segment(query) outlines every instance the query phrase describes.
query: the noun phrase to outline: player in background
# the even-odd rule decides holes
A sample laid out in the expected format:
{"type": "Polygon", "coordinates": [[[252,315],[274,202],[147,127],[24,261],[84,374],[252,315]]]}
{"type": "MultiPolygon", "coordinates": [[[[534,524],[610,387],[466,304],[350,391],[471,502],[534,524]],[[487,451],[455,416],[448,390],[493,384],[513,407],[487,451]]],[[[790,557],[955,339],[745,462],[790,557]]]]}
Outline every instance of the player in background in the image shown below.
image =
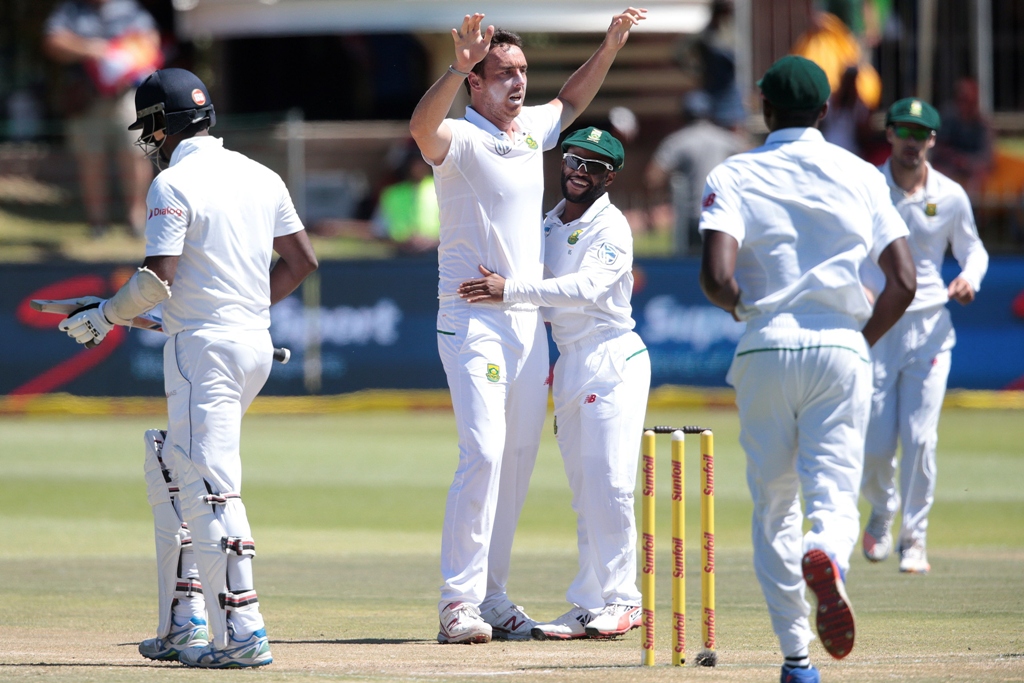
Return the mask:
{"type": "Polygon", "coordinates": [[[631,29],[643,19],[646,10],[630,8],[614,17],[603,41],[591,58],[569,78],[556,98],[541,106],[524,107],[528,65],[518,35],[481,26],[483,14],[466,15],[459,29],[452,29],[456,58],[447,71],[424,95],[411,117],[410,131],[424,157],[433,167],[440,212],[438,346],[452,398],[459,437],[459,461],[448,496],[442,533],[439,643],[489,642],[492,638],[529,639],[535,623],[506,593],[513,537],[535,461],[547,405],[548,360],[546,334],[536,305],[527,303],[492,303],[469,306],[456,292],[461,283],[478,275],[479,264],[517,280],[540,281],[543,274],[542,215],[543,181],[542,152],[555,146],[559,135],[591,102],[631,29]],[[445,118],[463,83],[472,100],[463,119],[445,118]]]}
{"type": "Polygon", "coordinates": [[[541,306],[560,354],[554,369],[555,432],[572,492],[577,519],[579,570],[565,597],[574,607],[551,622],[534,625],[531,635],[538,640],[620,636],[641,625],[641,595],[636,586],[636,536],[633,494],[651,374],[650,360],[631,315],[632,273],[632,232],[624,216],[609,200],[607,190],[624,164],[623,146],[612,134],[592,127],[574,132],[562,142],[561,188],[564,199],[545,216],[544,281],[507,279],[480,266],[485,277],[462,283],[458,293],[469,303],[529,303],[541,306]]]}
{"type": "Polygon", "coordinates": [[[144,657],[206,668],[253,667],[273,661],[254,586],[251,560],[256,552],[241,495],[240,429],[242,416],[265,383],[272,364],[269,306],[289,295],[317,265],[316,257],[281,178],[265,167],[223,147],[222,141],[207,134],[216,117],[206,86],[193,73],[180,69],[166,69],[152,74],[136,92],[137,121],[130,127],[141,130],[141,140],[165,169],[152,183],[147,197],[146,256],[142,267],[112,298],[67,317],[59,326],[80,343],[100,343],[115,324],[128,325],[133,318],[162,303],[164,330],[169,336],[164,348],[165,389],[168,402],[168,429],[146,431],[146,480],[155,521],[159,590],[157,638],[144,640],[138,648],[144,657]],[[272,263],[274,250],[281,256],[272,263]]]}
{"type": "Polygon", "coordinates": [[[848,655],[854,644],[854,616],[843,586],[859,530],[858,500],[871,395],[871,347],[894,324],[915,296],[914,264],[906,241],[907,227],[893,206],[882,173],[850,153],[825,141],[817,128],[827,112],[830,89],[824,72],[810,60],[790,55],[774,63],[759,82],[768,137],[762,147],[732,157],[711,171],[705,186],[700,229],[705,240],[700,283],[709,300],[747,324],[726,380],[735,387],[741,427],[740,439],[747,456],[747,479],[753,502],[752,536],[755,568],[785,660],[781,672],[782,683],[817,682],[820,676],[809,660],[810,626],[805,586],[817,597],[816,627],[825,650],[838,659],[848,655]],[[867,259],[877,261],[887,280],[872,309],[859,273],[867,259]],[[802,493],[811,530],[803,534],[802,493]]]}
{"type": "Polygon", "coordinates": [[[927,517],[933,503],[936,478],[937,428],[956,338],[946,303],[951,299],[965,305],[972,302],[988,268],[988,255],[977,233],[970,201],[963,187],[933,168],[926,158],[941,124],[938,111],[924,100],[909,98],[896,101],[887,112],[886,131],[893,153],[880,168],[889,185],[892,201],[910,229],[909,243],[917,274],[917,294],[904,315],[873,347],[874,391],[866,443],[862,493],[873,507],[863,535],[862,549],[866,558],[874,563],[887,559],[893,547],[892,523],[902,501],[902,518],[899,536],[900,572],[926,574],[930,569],[926,554],[927,517]],[[941,277],[942,260],[949,246],[962,271],[947,287],[941,277]],[[899,486],[895,482],[897,440],[901,446],[899,486]]]}

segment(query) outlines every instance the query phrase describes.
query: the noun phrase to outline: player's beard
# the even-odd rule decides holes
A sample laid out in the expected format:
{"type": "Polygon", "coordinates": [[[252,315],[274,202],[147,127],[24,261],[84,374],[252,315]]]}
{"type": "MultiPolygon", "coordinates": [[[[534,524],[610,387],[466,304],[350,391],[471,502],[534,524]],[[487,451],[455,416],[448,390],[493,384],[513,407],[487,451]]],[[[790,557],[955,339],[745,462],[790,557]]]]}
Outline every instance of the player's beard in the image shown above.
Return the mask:
{"type": "Polygon", "coordinates": [[[590,184],[589,188],[581,191],[569,185],[569,179],[572,177],[581,177],[563,167],[561,177],[561,188],[563,196],[567,201],[578,204],[589,204],[593,202],[605,193],[606,177],[602,177],[599,181],[595,181],[592,176],[586,176],[587,180],[590,184]]]}

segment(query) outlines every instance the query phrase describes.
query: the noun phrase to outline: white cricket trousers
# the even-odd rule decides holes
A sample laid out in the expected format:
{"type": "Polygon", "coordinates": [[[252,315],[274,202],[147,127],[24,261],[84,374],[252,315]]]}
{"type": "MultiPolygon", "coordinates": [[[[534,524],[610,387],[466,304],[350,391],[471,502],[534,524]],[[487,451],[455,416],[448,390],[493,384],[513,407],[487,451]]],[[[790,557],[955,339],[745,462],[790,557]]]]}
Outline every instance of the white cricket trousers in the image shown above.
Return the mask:
{"type": "Polygon", "coordinates": [[[651,376],[650,359],[642,340],[636,333],[622,329],[610,329],[591,335],[580,342],[559,347],[560,355],[555,365],[553,389],[557,439],[572,493],[572,506],[577,515],[577,539],[579,554],[579,570],[566,595],[567,600],[589,610],[598,610],[611,603],[639,604],[642,597],[636,586],[636,529],[634,511],[634,488],[651,376]]]}
{"type": "Polygon", "coordinates": [[[267,380],[272,364],[273,345],[268,331],[233,330],[229,332],[194,330],[171,335],[164,347],[165,388],[168,405],[168,432],[163,449],[164,457],[170,456],[180,482],[182,515],[189,527],[205,598],[212,639],[218,648],[227,645],[227,620],[231,621],[237,633],[246,634],[264,626],[253,591],[251,604],[226,614],[220,602],[221,595],[244,594],[254,590],[250,555],[226,555],[222,543],[225,537],[251,539],[251,531],[241,498],[242,484],[240,449],[241,418],[267,380]],[[231,494],[224,504],[210,504],[209,494],[231,494]]]}
{"type": "Polygon", "coordinates": [[[808,619],[810,610],[801,569],[802,554],[816,547],[831,555],[844,574],[859,534],[858,499],[871,392],[871,369],[868,345],[861,332],[851,329],[808,329],[808,322],[795,328],[787,315],[766,328],[749,330],[741,340],[728,377],[735,388],[741,428],[740,440],[747,456],[747,480],[753,501],[752,536],[755,568],[784,657],[805,656],[813,636],[808,619]],[[801,492],[811,529],[804,536],[801,492]]]}
{"type": "Polygon", "coordinates": [[[902,501],[903,509],[899,543],[907,547],[917,540],[925,540],[929,513],[934,501],[937,468],[936,463],[937,429],[951,363],[951,352],[956,340],[948,309],[943,308],[907,313],[872,347],[874,379],[874,391],[866,443],[862,493],[875,512],[895,515],[902,501]],[[897,440],[901,447],[899,491],[895,482],[897,440]]]}
{"type": "Polygon", "coordinates": [[[549,361],[546,334],[537,307],[525,304],[468,304],[454,296],[441,299],[437,320],[438,348],[450,390],[459,438],[459,461],[447,499],[442,535],[441,558],[442,585],[440,607],[457,600],[487,610],[505,601],[513,538],[536,458],[547,407],[549,361]]]}

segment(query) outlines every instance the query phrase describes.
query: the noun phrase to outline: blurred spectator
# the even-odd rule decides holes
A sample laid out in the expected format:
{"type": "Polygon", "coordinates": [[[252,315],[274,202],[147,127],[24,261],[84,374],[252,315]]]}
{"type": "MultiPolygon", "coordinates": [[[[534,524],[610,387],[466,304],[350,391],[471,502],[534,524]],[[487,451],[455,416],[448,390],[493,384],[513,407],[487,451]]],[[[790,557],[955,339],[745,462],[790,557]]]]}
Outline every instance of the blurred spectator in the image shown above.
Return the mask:
{"type": "Polygon", "coordinates": [[[683,127],[667,137],[660,143],[646,169],[646,184],[648,192],[656,192],[671,184],[674,213],[674,246],[676,255],[685,255],[701,243],[698,228],[701,210],[701,199],[707,174],[716,166],[730,156],[747,149],[748,145],[738,134],[717,125],[710,120],[713,107],[712,99],[705,91],[692,91],[682,98],[683,127]]]}
{"type": "Polygon", "coordinates": [[[154,19],[134,0],[67,0],[56,7],[45,23],[44,50],[51,59],[66,65],[61,90],[61,112],[65,117],[68,142],[76,158],[86,213],[93,235],[98,236],[106,232],[110,219],[108,181],[108,154],[113,153],[118,163],[126,206],[127,223],[135,235],[142,235],[145,229],[146,211],[145,197],[152,175],[149,161],[133,145],[138,135],[126,129],[135,120],[134,87],[161,64],[160,42],[154,19]]]}
{"type": "Polygon", "coordinates": [[[938,134],[931,161],[935,168],[952,178],[972,194],[978,192],[993,164],[993,133],[991,125],[981,114],[978,85],[973,79],[963,78],[956,83],[954,101],[942,110],[942,128],[938,134]]]}
{"type": "Polygon", "coordinates": [[[439,243],[439,232],[440,226],[439,211],[432,170],[423,158],[415,144],[411,142],[403,146],[398,166],[398,181],[384,189],[381,193],[373,221],[375,235],[393,244],[401,254],[414,255],[422,254],[436,250],[439,243]]]}
{"type": "Polygon", "coordinates": [[[836,92],[840,87],[841,79],[850,67],[857,67],[856,80],[856,89],[859,97],[871,111],[878,107],[881,97],[881,80],[876,70],[865,58],[856,36],[840,18],[828,12],[814,12],[810,28],[798,38],[792,49],[792,53],[809,59],[817,64],[827,75],[832,93],[836,92]]]}
{"type": "Polygon", "coordinates": [[[682,41],[677,51],[676,60],[683,70],[693,72],[703,89],[711,99],[711,119],[720,126],[737,131],[745,122],[746,113],[736,79],[734,0],[714,0],[711,7],[711,18],[704,30],[694,38],[682,41]]]}
{"type": "Polygon", "coordinates": [[[829,110],[821,126],[823,135],[826,140],[864,158],[872,134],[870,120],[871,112],[860,98],[856,86],[858,71],[857,66],[849,66],[843,75],[839,87],[831,96],[829,110]]]}

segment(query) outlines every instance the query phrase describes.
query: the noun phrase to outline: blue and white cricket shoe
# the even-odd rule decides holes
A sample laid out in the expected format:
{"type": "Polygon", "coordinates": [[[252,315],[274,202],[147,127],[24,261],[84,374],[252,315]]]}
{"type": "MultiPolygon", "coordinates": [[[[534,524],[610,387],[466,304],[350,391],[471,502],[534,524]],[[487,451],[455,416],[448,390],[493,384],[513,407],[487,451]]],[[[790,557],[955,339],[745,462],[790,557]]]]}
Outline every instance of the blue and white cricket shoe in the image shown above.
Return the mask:
{"type": "Polygon", "coordinates": [[[247,668],[263,666],[269,664],[273,661],[265,629],[261,628],[242,640],[236,640],[234,634],[230,634],[228,647],[224,649],[217,649],[211,644],[182,651],[179,655],[179,661],[186,666],[201,668],[247,668]]]}
{"type": "Polygon", "coordinates": [[[818,669],[813,666],[805,667],[795,667],[784,665],[781,671],[780,683],[820,683],[820,675],[818,669]]]}
{"type": "Polygon", "coordinates": [[[138,648],[141,655],[149,659],[159,661],[178,661],[180,652],[188,648],[201,647],[207,645],[209,638],[206,620],[199,617],[193,617],[180,624],[172,618],[172,624],[171,631],[166,638],[153,638],[142,641],[138,648]]]}

